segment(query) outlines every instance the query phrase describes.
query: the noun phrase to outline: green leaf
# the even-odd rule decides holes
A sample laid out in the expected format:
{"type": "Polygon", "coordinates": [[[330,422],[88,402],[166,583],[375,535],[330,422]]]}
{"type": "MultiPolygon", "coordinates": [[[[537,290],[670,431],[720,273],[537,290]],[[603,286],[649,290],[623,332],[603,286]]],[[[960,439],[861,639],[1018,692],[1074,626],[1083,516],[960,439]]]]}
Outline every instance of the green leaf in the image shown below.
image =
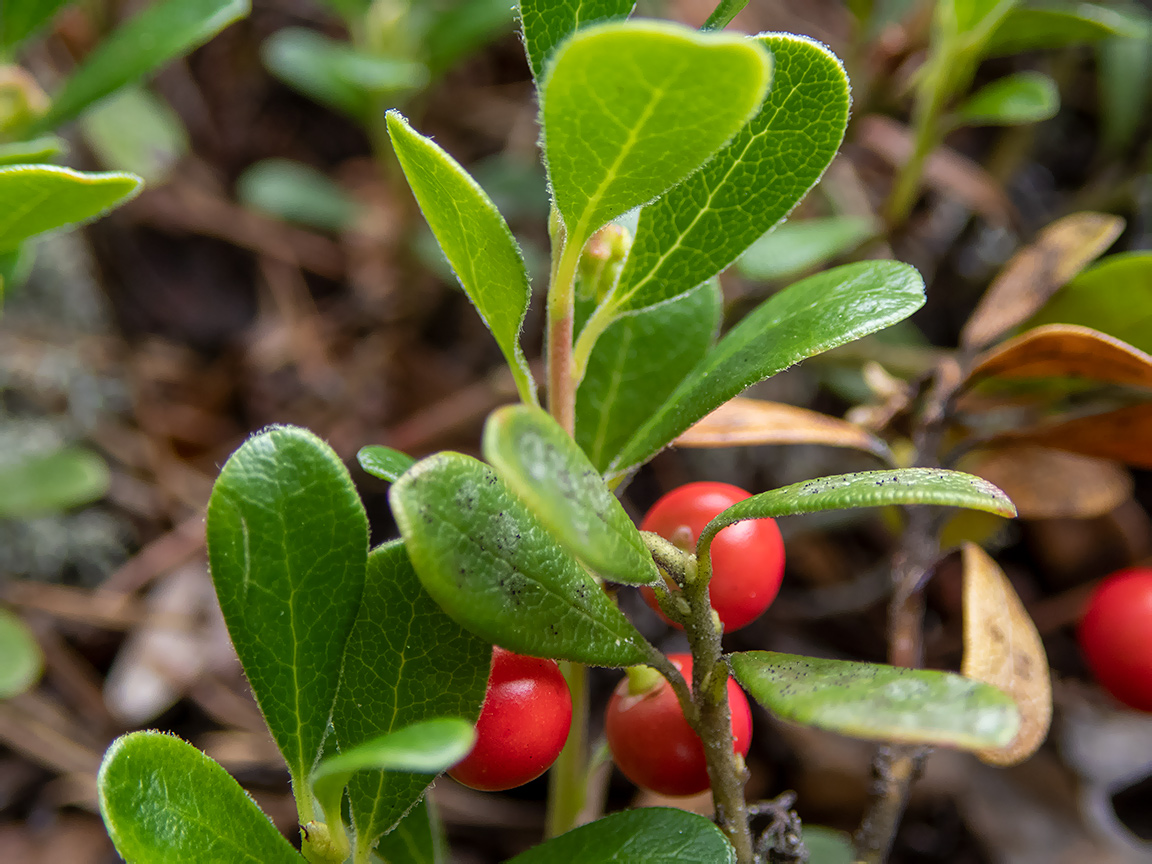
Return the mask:
{"type": "Polygon", "coordinates": [[[923,281],[911,266],[891,261],[868,261],[847,265],[811,276],[771,296],[733,328],[680,384],[666,402],[632,438],[610,466],[618,475],[647,460],[698,420],[749,386],[802,360],[902,320],[924,304],[923,281]]]}
{"type": "Polygon", "coordinates": [[[337,812],[344,788],[355,773],[363,771],[391,771],[414,772],[433,775],[447,769],[467,755],[475,742],[476,734],[472,723],[456,717],[441,717],[412,724],[349,748],[319,763],[312,774],[312,789],[325,812],[337,812]]]}
{"type": "Polygon", "coordinates": [[[440,12],[424,34],[423,41],[427,55],[428,65],[433,75],[443,72],[460,60],[472,54],[498,36],[512,29],[515,18],[513,4],[506,0],[466,0],[440,12]]]}
{"type": "Polygon", "coordinates": [[[188,134],[179,115],[164,101],[142,87],[128,86],[92,108],[81,120],[82,135],[104,168],[118,170],[131,170],[140,175],[147,184],[163,183],[181,157],[189,151],[188,134]]]}
{"type": "Polygon", "coordinates": [[[1149,49],[1149,40],[1152,35],[1152,18],[1147,17],[1137,20],[1141,30],[1140,36],[1108,38],[1097,46],[1097,73],[1102,143],[1113,154],[1117,154],[1132,145],[1148,112],[1149,103],[1152,98],[1152,53],[1149,49]]]}
{"type": "Polygon", "coordinates": [[[510,860],[505,864],[722,864],[735,862],[735,852],[717,826],[704,817],[678,809],[652,807],[616,813],[577,828],[532,848],[510,860]]]}
{"type": "Polygon", "coordinates": [[[742,275],[750,279],[766,281],[799,275],[853,250],[877,234],[877,227],[873,220],[863,217],[838,216],[785,222],[772,230],[753,243],[735,264],[742,275]]]}
{"type": "Polygon", "coordinates": [[[390,96],[395,100],[426,85],[429,71],[422,64],[403,59],[367,54],[346,43],[329,38],[315,31],[302,28],[283,28],[263,43],[261,51],[264,64],[273,75],[318,102],[342,112],[363,123],[371,122],[377,98],[390,96]]]}
{"type": "MultiPolygon", "coordinates": [[[[363,597],[345,652],[340,685],[332,718],[338,744],[342,752],[411,724],[437,717],[454,716],[475,722],[483,702],[490,667],[491,645],[470,635],[444,613],[421,586],[402,543],[398,541],[374,549],[369,556],[363,597]]],[[[395,771],[362,771],[352,778],[348,789],[352,816],[360,843],[371,845],[374,839],[392,828],[425,792],[432,777],[395,771]]]]}
{"type": "Polygon", "coordinates": [[[433,802],[425,798],[398,823],[394,829],[380,838],[376,847],[377,858],[390,864],[442,864],[448,860],[447,842],[442,825],[433,802]]]}
{"type": "Polygon", "coordinates": [[[488,196],[462,167],[430,139],[414,131],[403,116],[393,110],[387,114],[387,125],[397,156],[423,213],[465,291],[497,341],[513,374],[522,402],[536,404],[536,389],[519,341],[519,336],[531,295],[528,276],[520,250],[505,221],[488,196]]]}
{"type": "Polygon", "coordinates": [[[100,810],[117,851],[128,864],[170,864],[174,862],[228,862],[232,864],[299,864],[304,861],[261,811],[255,802],[220,765],[177,737],[148,730],[122,736],[113,743],[105,755],[97,776],[100,810]]]}
{"type": "Polygon", "coordinates": [[[535,80],[540,81],[544,76],[545,67],[555,49],[569,36],[581,28],[594,23],[605,22],[627,18],[635,5],[635,0],[557,0],[520,0],[519,7],[525,49],[535,80]]]}
{"type": "Polygon", "coordinates": [[[99,455],[81,448],[66,448],[41,454],[32,454],[13,462],[0,464],[0,518],[29,518],[79,507],[100,499],[107,493],[110,481],[110,474],[107,464],[99,455]]]}
{"type": "Polygon", "coordinates": [[[20,164],[40,163],[64,152],[67,146],[65,140],[53,135],[46,135],[28,140],[0,144],[0,166],[20,164]]]}
{"type": "Polygon", "coordinates": [[[844,832],[821,826],[804,824],[802,830],[803,841],[809,855],[808,864],[851,864],[854,860],[854,851],[850,836],[844,832]]]}
{"type": "Polygon", "coordinates": [[[520,654],[569,660],[591,665],[624,666],[643,663],[651,649],[598,584],[550,534],[522,501],[484,464],[463,454],[444,452],[424,459],[403,475],[389,490],[393,513],[420,580],[433,599],[457,622],[482,638],[520,654]]]}
{"type": "Polygon", "coordinates": [[[786,516],[830,510],[893,505],[928,505],[962,507],[1014,518],[1017,511],[1002,490],[980,477],[946,469],[912,468],[864,472],[825,477],[799,483],[752,496],[728,508],[714,518],[701,533],[699,543],[703,549],[719,531],[734,523],[749,519],[786,516]]]}
{"type": "Polygon", "coordinates": [[[50,109],[36,124],[38,130],[53,129],[77,116],[94,102],[154,71],[170,61],[186,54],[207,41],[225,27],[248,14],[250,7],[249,0],[163,0],[139,13],[102,42],[82,63],[54,96],[50,109]]]}
{"type": "Polygon", "coordinates": [[[1020,723],[1020,714],[1010,696],[991,686],[953,673],[759,651],[729,654],[734,675],[742,686],[769,711],[784,720],[868,740],[926,744],[972,749],[1004,746],[1014,738],[1020,723]]]}
{"type": "Polygon", "coordinates": [[[984,56],[1004,56],[1033,50],[1054,49],[1096,42],[1113,36],[1137,36],[1141,33],[1129,17],[1116,10],[1088,3],[1073,3],[1064,8],[1017,8],[1012,10],[992,33],[984,52],[984,56]]]}
{"type": "Polygon", "coordinates": [[[1056,115],[1060,106],[1059,92],[1055,82],[1048,76],[1038,72],[1021,72],[1001,78],[982,87],[959,106],[956,117],[956,125],[1019,125],[1043,121],[1056,115]]]}
{"type": "Polygon", "coordinates": [[[356,219],[358,206],[348,193],[324,173],[301,163],[284,159],[267,159],[256,163],[246,170],[237,181],[237,195],[240,201],[247,206],[283,220],[330,232],[342,232],[356,219]]]}
{"type": "Polygon", "coordinates": [[[43,668],[43,654],[34,635],[20,617],[0,606],[0,699],[6,699],[31,689],[39,679],[43,668]]]}
{"type": "Polygon", "coordinates": [[[1021,0],[939,0],[935,9],[934,24],[944,38],[959,37],[969,45],[985,42],[992,33],[1021,0]]]}
{"type": "Polygon", "coordinates": [[[333,708],[344,650],[362,597],[368,549],[367,518],[345,466],[324,442],[305,430],[291,427],[272,427],[246,441],[227,461],[212,490],[207,513],[207,540],[212,577],[231,638],[269,728],[288,765],[300,802],[307,778],[320,754],[333,708]]]}
{"type": "Polygon", "coordinates": [[[719,329],[722,299],[718,282],[710,281],[670,302],[617,319],[596,342],[577,394],[575,438],[601,473],[632,435],[665,401],[680,381],[705,355],[714,342],[719,329]]]}
{"type": "Polygon", "coordinates": [[[60,167],[45,165],[18,165],[0,169],[0,252],[12,251],[23,241],[40,233],[91,220],[135,196],[141,188],[140,177],[121,173],[97,173],[87,174],[60,167]]]}
{"type": "Polygon", "coordinates": [[[1062,323],[1083,325],[1116,337],[1148,353],[1152,353],[1152,252],[1132,252],[1109,256],[1094,266],[1083,271],[1064,286],[1027,325],[1025,329],[1045,324],[1062,323]]]}
{"type": "Polygon", "coordinates": [[[414,458],[394,449],[380,445],[369,445],[358,450],[357,459],[362,469],[371,475],[390,482],[394,482],[409,468],[416,462],[414,458]]]}
{"type": "Polygon", "coordinates": [[[803,37],[787,34],[758,37],[757,42],[770,49],[775,59],[773,87],[758,114],[704,168],[641,213],[632,250],[611,303],[619,311],[636,310],[668,300],[692,288],[721,271],[788,214],[820,178],[840,146],[846,128],[850,100],[848,80],[838,58],[822,45],[803,37]]]}
{"type": "Polygon", "coordinates": [[[577,32],[559,47],[548,69],[542,89],[543,145],[556,204],[567,228],[568,242],[581,248],[588,237],[606,223],[666,192],[702,165],[743,126],[762,103],[771,77],[771,57],[756,40],[720,32],[701,33],[667,22],[623,22],[597,25],[577,32]]]}
{"type": "Polygon", "coordinates": [[[705,30],[724,29],[747,4],[749,0],[721,0],[700,29],[705,30]]]}
{"type": "Polygon", "coordinates": [[[70,0],[5,0],[0,6],[0,49],[12,49],[19,43],[49,23],[60,8],[70,0]]]}
{"type": "Polygon", "coordinates": [[[579,560],[606,579],[627,584],[650,584],[660,578],[651,556],[631,518],[575,441],[543,410],[526,406],[507,406],[494,411],[486,422],[483,438],[483,455],[501,474],[504,480],[551,532],[579,560]]]}

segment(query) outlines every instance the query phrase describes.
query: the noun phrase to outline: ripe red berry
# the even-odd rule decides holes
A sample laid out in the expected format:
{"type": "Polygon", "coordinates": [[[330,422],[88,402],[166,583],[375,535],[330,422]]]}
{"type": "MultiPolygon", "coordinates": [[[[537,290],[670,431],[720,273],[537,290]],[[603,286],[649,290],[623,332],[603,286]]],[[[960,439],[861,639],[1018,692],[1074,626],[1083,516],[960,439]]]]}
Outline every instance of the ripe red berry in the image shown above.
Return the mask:
{"type": "Polygon", "coordinates": [[[1099,683],[1119,701],[1139,711],[1152,712],[1152,567],[1133,567],[1113,573],[1100,584],[1092,596],[1078,630],[1079,642],[1089,666],[1099,683]]]}
{"type": "Polygon", "coordinates": [[[476,726],[477,740],[468,756],[447,772],[465,786],[484,791],[499,791],[519,786],[538,777],[552,765],[567,741],[572,719],[572,706],[569,688],[555,660],[524,657],[495,646],[485,700],[476,726]]]}
{"type": "MultiPolygon", "coordinates": [[[[708,789],[710,785],[702,742],[686,721],[674,692],[662,677],[654,688],[638,695],[629,694],[629,679],[625,677],[615,689],[606,711],[605,732],[614,761],[625,776],[638,786],[669,796],[693,795],[708,789]]],[[[746,757],[751,744],[751,714],[747,699],[735,680],[728,678],[727,687],[735,752],[746,757]]],[[[668,656],[690,683],[692,666],[691,654],[676,654],[668,656]]]]}
{"type": "MultiPolygon", "coordinates": [[[[784,566],[784,546],[778,527],[773,519],[764,518],[740,522],[726,527],[717,534],[710,546],[712,575],[709,587],[711,605],[718,615],[727,633],[746,626],[762,614],[776,597],[782,579],[784,566]]],[[[734,504],[749,497],[750,493],[733,485],[714,482],[695,482],[679,487],[660,498],[643,519],[640,527],[677,543],[677,535],[689,540],[692,552],[703,529],[714,517],[734,504]]],[[[660,612],[653,589],[645,587],[640,590],[649,606],[660,612]]]]}

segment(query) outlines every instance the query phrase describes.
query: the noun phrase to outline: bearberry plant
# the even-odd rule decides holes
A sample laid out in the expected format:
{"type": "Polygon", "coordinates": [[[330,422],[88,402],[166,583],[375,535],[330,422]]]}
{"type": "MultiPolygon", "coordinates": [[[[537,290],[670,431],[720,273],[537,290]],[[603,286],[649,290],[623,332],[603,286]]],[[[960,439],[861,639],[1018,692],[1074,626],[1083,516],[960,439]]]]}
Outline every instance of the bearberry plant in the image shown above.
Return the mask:
{"type": "MultiPolygon", "coordinates": [[[[712,552],[735,523],[847,507],[926,504],[969,507],[1010,516],[1013,506],[997,488],[975,476],[937,469],[885,470],[817,479],[736,500],[685,535],[640,532],[614,494],[645,461],[743,389],[804,359],[902,320],[924,303],[923,283],[913,267],[891,261],[862,261],[817,274],[772,295],[718,340],[721,295],[715,276],[794,208],[835,156],[847,124],[850,88],[839,60],[820,44],[789,34],[738,35],[720,30],[742,4],[725,1],[702,32],[661,21],[629,20],[632,0],[568,3],[522,0],[519,21],[540,104],[541,147],[550,180],[552,257],[546,304],[546,406],[542,404],[519,336],[532,295],[521,252],[492,200],[452,157],[393,110],[385,122],[398,162],[443,253],[508,361],[521,401],[493,412],[484,428],[481,459],[446,451],[418,460],[381,446],[360,451],[361,466],[392,483],[389,500],[401,538],[369,550],[367,519],[346,468],[324,443],[302,428],[273,427],[251,438],[226,463],[212,493],[207,524],[211,572],[234,645],[291,777],[307,861],[437,860],[438,829],[423,796],[436,774],[457,764],[486,732],[485,684],[510,654],[558,661],[571,697],[572,729],[550,775],[548,841],[516,858],[517,863],[622,860],[749,863],[772,856],[772,837],[754,837],[744,790],[748,716],[741,689],[780,718],[873,740],[979,749],[1003,747],[1016,735],[1020,712],[1011,697],[986,683],[955,674],[755,651],[725,655],[720,644],[725,613],[711,604],[711,580],[727,579],[712,552]],[[716,821],[665,808],[610,815],[581,826],[589,777],[587,666],[630,669],[610,715],[609,740],[622,767],[638,783],[660,788],[649,769],[669,755],[642,748],[682,746],[690,753],[672,792],[712,786],[716,821]],[[687,637],[691,657],[669,658],[646,640],[613,601],[609,585],[651,586],[687,637]],[[654,729],[679,722],[676,745],[654,729]]],[[[102,811],[120,853],[131,862],[186,860],[300,861],[223,769],[177,739],[136,732],[114,743],[99,774],[102,811]]]]}

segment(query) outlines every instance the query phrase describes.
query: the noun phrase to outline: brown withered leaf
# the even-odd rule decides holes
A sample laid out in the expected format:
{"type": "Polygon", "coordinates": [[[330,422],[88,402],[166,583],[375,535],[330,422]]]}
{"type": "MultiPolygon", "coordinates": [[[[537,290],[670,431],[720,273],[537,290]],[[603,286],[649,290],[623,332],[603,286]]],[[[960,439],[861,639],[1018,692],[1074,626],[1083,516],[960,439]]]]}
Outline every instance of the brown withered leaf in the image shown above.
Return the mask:
{"type": "Polygon", "coordinates": [[[978,357],[968,379],[969,384],[985,377],[1022,378],[1073,377],[1125,385],[1152,388],[1152,356],[1114,337],[1083,326],[1066,324],[1053,324],[1034,328],[978,357]]]}
{"type": "Polygon", "coordinates": [[[1063,518],[1092,518],[1109,513],[1131,497],[1134,483],[1129,472],[1117,462],[1029,444],[1015,444],[980,451],[963,461],[963,469],[982,477],[1004,490],[1016,506],[1019,517],[1030,519],[1063,518]]]}
{"type": "Polygon", "coordinates": [[[675,446],[705,448],[775,444],[819,444],[864,450],[887,460],[889,453],[886,443],[855,424],[817,412],[784,404],[736,396],[708,414],[676,439],[675,446]]]}
{"type": "Polygon", "coordinates": [[[1052,710],[1052,697],[1048,663],[1039,633],[1003,570],[978,546],[967,542],[962,549],[963,573],[964,651],[961,674],[1001,688],[1014,698],[1021,714],[1021,727],[1016,737],[1006,747],[977,751],[980,760],[993,765],[1015,765],[1029,758],[1044,741],[1050,725],[1052,710]]]}
{"type": "Polygon", "coordinates": [[[988,289],[961,333],[961,346],[966,349],[976,349],[986,346],[1039,310],[1057,290],[1107,249],[1123,231],[1124,219],[1103,213],[1083,212],[1069,215],[1050,224],[1039,233],[1034,242],[1018,251],[1007,263],[988,289]]]}
{"type": "Polygon", "coordinates": [[[1136,467],[1152,469],[1152,401],[1129,406],[1119,409],[1053,424],[1049,424],[1018,430],[998,436],[997,441],[1019,441],[1122,462],[1136,467]]]}

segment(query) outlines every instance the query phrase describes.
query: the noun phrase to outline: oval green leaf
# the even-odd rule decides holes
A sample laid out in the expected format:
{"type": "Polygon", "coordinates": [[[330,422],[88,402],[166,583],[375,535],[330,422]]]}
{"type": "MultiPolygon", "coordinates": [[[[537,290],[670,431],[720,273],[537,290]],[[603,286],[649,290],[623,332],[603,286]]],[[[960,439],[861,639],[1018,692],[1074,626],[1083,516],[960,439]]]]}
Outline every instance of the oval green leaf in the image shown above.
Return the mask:
{"type": "Polygon", "coordinates": [[[1054,117],[1060,106],[1060,96],[1055,81],[1045,74],[1033,71],[1026,71],[1003,77],[984,86],[963,102],[957,111],[956,120],[957,125],[977,126],[982,125],[1019,125],[1038,122],[1054,117]]]}
{"type": "Polygon", "coordinates": [[[611,303],[620,311],[636,310],[669,300],[719,273],[789,213],[820,178],[838,150],[847,126],[850,98],[848,79],[838,58],[825,47],[805,37],[788,34],[758,36],[756,41],[770,49],[775,60],[772,89],[757,114],[704,168],[641,213],[632,250],[611,303]]]}
{"type": "Polygon", "coordinates": [[[647,203],[686,178],[740,130],[762,103],[771,77],[771,57],[754,39],[723,33],[699,33],[674,23],[648,21],[600,24],[577,32],[559,47],[547,71],[542,89],[543,144],[556,204],[568,230],[568,241],[581,247],[594,231],[635,207],[647,203]]]}
{"type": "Polygon", "coordinates": [[[527,271],[519,247],[505,221],[489,197],[460,165],[430,139],[415,132],[397,111],[389,111],[387,117],[387,126],[398,159],[422,211],[440,246],[469,298],[495,338],[511,370],[521,398],[525,403],[536,404],[536,388],[518,339],[531,295],[527,271]]]}
{"type": "Polygon", "coordinates": [[[771,296],[730,331],[688,375],[656,413],[633,436],[609,467],[618,476],[647,460],[701,418],[751,385],[804,359],[883,328],[909,316],[924,303],[923,281],[913,267],[894,261],[864,261],[816,274],[771,296]]]}
{"type": "Polygon", "coordinates": [[[226,26],[247,15],[250,10],[250,0],[164,0],[145,9],[119,28],[90,54],[55,95],[49,110],[36,124],[36,130],[51,130],[72,119],[93,103],[206,42],[226,26]]]}
{"type": "Polygon", "coordinates": [[[993,32],[983,52],[984,56],[1005,56],[1034,50],[1057,49],[1073,45],[1093,43],[1110,37],[1143,35],[1136,21],[1121,10],[1107,8],[1103,5],[1087,3],[1075,3],[1063,8],[1017,8],[1008,13],[993,32]]]}
{"type": "Polygon", "coordinates": [[[526,406],[508,406],[492,412],[484,428],[483,455],[500,473],[505,481],[565,547],[591,569],[607,579],[627,584],[649,584],[660,578],[654,562],[631,518],[575,441],[544,411],[526,406]]]}
{"type": "Polygon", "coordinates": [[[256,163],[244,172],[237,181],[237,196],[245,205],[283,220],[330,232],[341,232],[350,226],[357,216],[358,205],[346,191],[323,172],[299,162],[283,159],[267,159],[256,163]]]}
{"type": "Polygon", "coordinates": [[[446,835],[434,804],[426,797],[417,805],[390,831],[379,839],[375,849],[378,861],[383,861],[389,864],[445,864],[449,861],[446,835]]]}
{"type": "Polygon", "coordinates": [[[368,547],[368,520],[347,470],[333,450],[309,431],[291,427],[272,427],[246,441],[227,461],[213,488],[207,511],[207,540],[212,577],[228,629],[259,706],[290,771],[296,788],[301,790],[319,756],[331,717],[345,648],[363,593],[368,547]]]}
{"type": "Polygon", "coordinates": [[[149,730],[121,736],[107,751],[97,776],[100,811],[117,851],[128,864],[168,864],[179,861],[224,861],[237,864],[299,864],[304,861],[224,768],[181,739],[149,730]]]}
{"type": "Polygon", "coordinates": [[[519,8],[524,46],[535,80],[540,81],[543,77],[545,67],[553,52],[566,38],[579,29],[595,23],[623,19],[628,17],[635,5],[635,0],[578,0],[558,3],[554,0],[520,0],[519,8]]]}
{"type": "Polygon", "coordinates": [[[616,813],[577,828],[537,846],[509,860],[506,864],[730,864],[736,860],[734,850],[717,826],[702,816],[677,809],[653,807],[616,813]]]}
{"type": "Polygon", "coordinates": [[[110,471],[104,459],[93,452],[80,448],[67,448],[43,454],[33,454],[7,465],[0,465],[0,518],[29,518],[79,507],[100,499],[107,493],[110,481],[110,471]]]}
{"type": "Polygon", "coordinates": [[[1015,735],[1021,719],[1012,698],[995,687],[951,673],[762,651],[735,653],[728,657],[737,680],[758,702],[781,719],[861,739],[944,746],[973,750],[1006,745],[1015,735]]]}
{"type": "Polygon", "coordinates": [[[19,165],[0,169],[0,200],[5,205],[0,212],[0,253],[13,251],[26,239],[41,233],[93,219],[136,195],[142,186],[140,177],[123,173],[84,173],[50,165],[19,165]]]}
{"type": "MultiPolygon", "coordinates": [[[[436,717],[453,716],[474,722],[480,714],[490,668],[491,644],[476,638],[445,614],[421,586],[402,542],[396,541],[374,549],[369,556],[362,601],[345,650],[340,686],[332,716],[338,747],[343,752],[409,725],[436,717]]],[[[349,803],[359,842],[370,844],[380,835],[391,830],[428,788],[429,775],[392,771],[360,771],[349,781],[349,803]]]]}
{"type": "Polygon", "coordinates": [[[409,468],[417,461],[413,457],[394,449],[380,445],[370,445],[360,449],[357,454],[357,460],[363,470],[376,477],[393,483],[409,468]]]}
{"type": "Polygon", "coordinates": [[[392,509],[414,566],[426,590],[449,615],[474,634],[518,653],[605,666],[627,666],[644,662],[651,648],[588,572],[552,536],[516,494],[486,465],[463,454],[443,452],[421,461],[396,482],[389,493],[392,509]]]}
{"type": "Polygon", "coordinates": [[[603,472],[626,442],[646,420],[650,418],[671,394],[677,385],[706,354],[713,344],[719,331],[723,299],[717,280],[710,281],[670,302],[616,319],[595,343],[577,394],[575,439],[598,470],[603,472]]]}
{"type": "Polygon", "coordinates": [[[0,143],[0,166],[20,164],[41,163],[67,150],[67,143],[62,139],[53,135],[46,135],[26,141],[20,141],[5,143],[0,143]]]}
{"type": "Polygon", "coordinates": [[[9,698],[31,689],[39,679],[43,668],[43,654],[35,637],[23,620],[8,610],[0,607],[0,699],[9,698]]]}
{"type": "Polygon", "coordinates": [[[877,227],[872,219],[861,217],[837,216],[785,222],[753,243],[736,263],[737,270],[747,278],[765,281],[795,276],[823,264],[854,249],[877,233],[877,227]]]}

